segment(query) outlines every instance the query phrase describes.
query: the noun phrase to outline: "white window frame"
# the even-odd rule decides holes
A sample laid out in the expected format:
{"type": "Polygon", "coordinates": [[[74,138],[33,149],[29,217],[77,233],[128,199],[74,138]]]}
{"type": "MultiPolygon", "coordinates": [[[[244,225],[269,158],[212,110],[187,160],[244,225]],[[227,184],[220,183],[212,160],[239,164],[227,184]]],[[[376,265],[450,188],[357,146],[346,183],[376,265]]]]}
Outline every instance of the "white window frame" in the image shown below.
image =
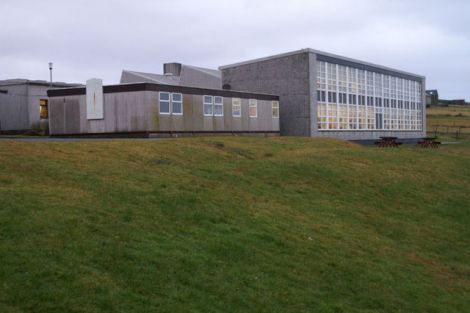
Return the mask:
{"type": "Polygon", "coordinates": [[[213,99],[213,115],[216,116],[224,116],[224,102],[223,104],[224,98],[221,96],[214,96],[213,99]],[[220,111],[223,113],[219,114],[216,114],[216,109],[215,111],[216,106],[221,106],[222,110],[220,111]],[[216,104],[216,98],[220,98],[221,101],[220,104],[216,104]]]}
{"type": "Polygon", "coordinates": [[[203,115],[206,116],[213,116],[214,112],[214,97],[209,95],[203,95],[203,115]],[[211,107],[211,113],[207,114],[206,114],[204,109],[206,105],[210,105],[211,107]],[[205,102],[205,98],[208,97],[210,97],[211,101],[209,104],[209,102],[205,102]]]}
{"type": "Polygon", "coordinates": [[[277,116],[272,115],[272,118],[276,118],[279,119],[280,112],[279,101],[272,101],[271,104],[271,112],[273,113],[274,108],[277,107],[277,116]]]}
{"type": "Polygon", "coordinates": [[[249,111],[248,109],[249,117],[252,118],[257,118],[258,116],[257,104],[257,100],[255,99],[249,99],[249,111]],[[256,110],[256,115],[252,116],[251,113],[251,107],[254,107],[256,110]]]}
{"type": "Polygon", "coordinates": [[[242,113],[241,104],[241,99],[239,98],[232,98],[232,117],[237,117],[237,118],[241,117],[242,113]],[[235,111],[234,109],[237,105],[238,109],[239,110],[235,111]],[[237,115],[233,114],[235,113],[233,112],[239,112],[239,114],[237,115]],[[236,103],[237,102],[239,103],[236,103]]]}
{"type": "Polygon", "coordinates": [[[171,93],[169,92],[159,92],[159,114],[162,115],[170,115],[171,113],[171,93]],[[162,112],[161,108],[161,101],[168,102],[168,112],[162,112]],[[161,97],[162,94],[168,94],[168,100],[162,100],[161,97]]]}
{"type": "Polygon", "coordinates": [[[171,114],[174,115],[183,115],[183,94],[181,93],[171,93],[171,114]],[[173,104],[176,102],[181,104],[181,113],[175,113],[173,109],[173,104]],[[175,95],[180,95],[181,97],[181,101],[174,101],[173,96],[175,95]]]}

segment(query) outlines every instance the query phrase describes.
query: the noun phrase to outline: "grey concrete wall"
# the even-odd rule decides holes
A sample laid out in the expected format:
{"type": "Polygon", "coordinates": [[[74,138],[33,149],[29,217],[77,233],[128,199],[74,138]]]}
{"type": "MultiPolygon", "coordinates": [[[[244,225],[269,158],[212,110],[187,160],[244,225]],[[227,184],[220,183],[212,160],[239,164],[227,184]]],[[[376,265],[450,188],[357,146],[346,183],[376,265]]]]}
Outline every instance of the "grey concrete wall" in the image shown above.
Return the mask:
{"type": "Polygon", "coordinates": [[[222,85],[229,84],[232,90],[267,93],[280,96],[280,129],[282,135],[297,136],[311,136],[311,108],[310,104],[311,94],[310,83],[309,53],[305,52],[261,61],[222,69],[222,85]]]}
{"type": "Polygon", "coordinates": [[[86,95],[50,97],[49,112],[50,135],[80,134],[117,133],[148,132],[257,132],[279,132],[279,118],[272,118],[271,101],[258,100],[258,118],[250,118],[248,114],[248,99],[241,99],[242,117],[232,117],[232,98],[224,97],[224,116],[207,117],[203,115],[203,95],[183,94],[183,115],[169,115],[159,114],[159,93],[152,91],[138,91],[134,92],[104,93],[104,120],[86,120],[86,95]]]}

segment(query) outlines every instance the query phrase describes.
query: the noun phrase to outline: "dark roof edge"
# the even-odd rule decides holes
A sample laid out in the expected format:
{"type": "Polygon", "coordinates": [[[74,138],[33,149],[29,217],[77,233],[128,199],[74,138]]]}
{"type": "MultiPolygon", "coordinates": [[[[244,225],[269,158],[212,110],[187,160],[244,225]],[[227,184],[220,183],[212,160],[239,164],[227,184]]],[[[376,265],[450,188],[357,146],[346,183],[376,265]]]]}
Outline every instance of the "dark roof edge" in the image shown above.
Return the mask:
{"type": "Polygon", "coordinates": [[[394,75],[400,77],[400,75],[408,76],[409,77],[413,77],[413,80],[424,79],[425,76],[420,75],[389,67],[377,64],[367,62],[326,52],[308,48],[303,49],[297,50],[279,54],[248,60],[223,66],[219,66],[218,70],[222,70],[244,65],[285,57],[298,54],[307,53],[312,53],[318,56],[322,56],[336,60],[340,60],[346,62],[351,62],[350,64],[360,65],[363,66],[367,66],[371,69],[375,69],[372,71],[378,72],[379,70],[388,71],[394,75]]]}
{"type": "MultiPolygon", "coordinates": [[[[150,83],[133,83],[129,84],[109,85],[103,87],[103,92],[106,93],[134,92],[139,91],[153,91],[176,92],[186,94],[220,96],[246,98],[252,98],[262,100],[279,100],[279,96],[275,95],[259,93],[251,93],[247,92],[217,89],[201,88],[181,86],[150,83]]],[[[71,96],[78,95],[86,95],[86,87],[80,87],[78,88],[73,88],[53,89],[46,91],[49,97],[71,96]]]]}

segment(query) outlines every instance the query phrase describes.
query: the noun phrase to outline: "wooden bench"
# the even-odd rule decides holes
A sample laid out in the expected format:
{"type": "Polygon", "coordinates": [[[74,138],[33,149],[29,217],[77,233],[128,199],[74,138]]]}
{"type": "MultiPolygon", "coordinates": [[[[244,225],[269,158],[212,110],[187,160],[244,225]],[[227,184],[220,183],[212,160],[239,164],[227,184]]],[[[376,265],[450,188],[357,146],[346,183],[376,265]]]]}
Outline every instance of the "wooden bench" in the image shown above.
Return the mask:
{"type": "Polygon", "coordinates": [[[376,141],[375,144],[379,146],[377,147],[397,147],[401,145],[402,143],[396,141],[397,137],[380,137],[379,141],[376,141]]]}
{"type": "Polygon", "coordinates": [[[421,140],[417,142],[417,146],[421,147],[422,148],[438,148],[441,143],[440,141],[436,141],[436,137],[426,137],[421,140]]]}

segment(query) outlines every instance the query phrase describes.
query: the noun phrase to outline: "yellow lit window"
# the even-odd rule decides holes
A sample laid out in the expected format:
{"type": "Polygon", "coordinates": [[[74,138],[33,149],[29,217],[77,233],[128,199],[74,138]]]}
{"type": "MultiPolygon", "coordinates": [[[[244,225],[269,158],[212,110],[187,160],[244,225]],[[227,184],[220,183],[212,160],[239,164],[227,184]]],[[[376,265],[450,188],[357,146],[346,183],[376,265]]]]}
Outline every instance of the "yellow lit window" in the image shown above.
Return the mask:
{"type": "Polygon", "coordinates": [[[48,100],[46,99],[40,99],[40,119],[48,119],[48,100]]]}
{"type": "Polygon", "coordinates": [[[279,118],[279,102],[277,101],[272,101],[272,117],[275,118],[279,118]]]}

